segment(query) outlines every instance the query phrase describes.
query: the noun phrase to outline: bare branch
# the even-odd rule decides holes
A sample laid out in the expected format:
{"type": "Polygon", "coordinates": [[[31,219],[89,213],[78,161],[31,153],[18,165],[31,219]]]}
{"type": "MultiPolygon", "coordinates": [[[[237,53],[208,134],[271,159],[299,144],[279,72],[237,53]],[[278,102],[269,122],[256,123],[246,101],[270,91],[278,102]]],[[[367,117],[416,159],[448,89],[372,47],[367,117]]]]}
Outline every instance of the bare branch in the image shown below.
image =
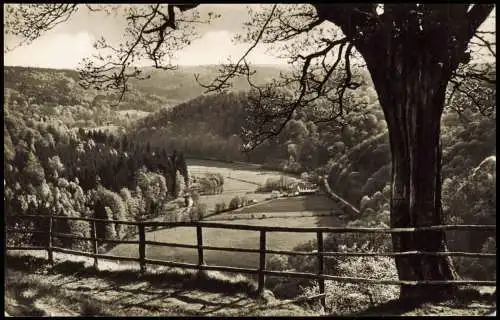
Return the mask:
{"type": "Polygon", "coordinates": [[[450,81],[448,91],[450,92],[447,98],[447,105],[458,113],[463,118],[462,112],[467,108],[480,113],[488,117],[492,116],[496,107],[496,68],[494,64],[480,65],[464,65],[459,67],[450,81]]]}
{"type": "MultiPolygon", "coordinates": [[[[78,10],[78,4],[8,4],[5,8],[6,12],[4,24],[4,30],[5,34],[17,36],[23,39],[15,48],[24,45],[28,44],[38,38],[44,33],[51,30],[58,25],[69,20],[72,15],[78,10]]],[[[14,47],[6,50],[8,51],[14,49],[14,47]]]]}
{"type": "MultiPolygon", "coordinates": [[[[342,117],[345,106],[343,105],[345,90],[358,88],[360,84],[354,81],[351,70],[350,56],[354,49],[354,45],[348,43],[348,38],[332,39],[334,32],[326,38],[322,30],[313,37],[309,37],[308,32],[320,26],[323,20],[311,11],[301,8],[302,12],[296,13],[293,8],[279,9],[275,4],[268,12],[255,14],[252,22],[247,24],[249,28],[247,41],[251,41],[251,45],[237,63],[223,66],[218,77],[207,85],[201,84],[210,92],[226,89],[230,87],[229,80],[237,76],[245,76],[252,90],[250,98],[251,105],[247,111],[249,115],[243,134],[246,145],[246,151],[252,150],[266,140],[279,134],[291,119],[295,111],[313,105],[322,101],[332,107],[328,121],[342,117]],[[274,44],[283,42],[285,48],[281,52],[289,51],[291,60],[297,68],[297,72],[293,74],[282,74],[279,79],[263,87],[259,87],[251,81],[251,71],[246,59],[250,51],[260,42],[274,44]],[[347,63],[342,67],[347,70],[345,79],[336,78],[332,79],[343,59],[347,63]],[[297,41],[297,47],[288,47],[287,42],[291,39],[295,40],[300,35],[304,35],[303,41],[308,45],[302,45],[297,41]],[[303,55],[299,52],[313,48],[312,41],[317,41],[318,49],[303,55]],[[298,17],[307,21],[296,21],[291,19],[298,17]],[[346,45],[348,50],[343,51],[346,45]],[[289,92],[294,94],[284,94],[289,92]]],[[[200,82],[198,74],[194,77],[200,82]]]]}
{"type": "Polygon", "coordinates": [[[467,13],[468,31],[468,40],[473,37],[476,31],[487,18],[490,14],[494,8],[495,4],[474,4],[467,13]]]}
{"type": "Polygon", "coordinates": [[[79,69],[81,77],[80,84],[85,88],[91,87],[101,90],[113,89],[119,92],[119,103],[128,89],[128,79],[145,79],[150,76],[142,74],[142,70],[134,65],[138,62],[147,60],[152,62],[154,68],[166,70],[173,70],[177,68],[170,63],[173,53],[187,46],[197,36],[192,22],[208,23],[218,15],[209,15],[208,20],[201,20],[197,12],[193,10],[188,17],[178,16],[183,12],[195,7],[195,5],[168,5],[156,4],[145,6],[132,6],[124,13],[129,26],[126,29],[125,41],[117,46],[109,44],[103,39],[96,43],[97,54],[90,59],[86,59],[79,69]],[[175,8],[181,10],[175,15],[175,8]]]}
{"type": "Polygon", "coordinates": [[[253,43],[242,56],[236,64],[232,65],[223,66],[223,69],[219,70],[221,74],[209,84],[206,85],[199,82],[199,75],[195,75],[196,80],[203,88],[207,89],[206,92],[211,92],[218,91],[229,88],[231,85],[227,82],[236,75],[241,74],[240,70],[245,70],[240,68],[240,64],[245,60],[248,55],[258,44],[267,26],[271,20],[273,16],[276,9],[277,5],[274,5],[268,18],[263,27],[261,31],[253,43]]]}
{"type": "Polygon", "coordinates": [[[483,46],[487,48],[488,50],[492,55],[492,56],[496,58],[496,53],[494,49],[493,51],[493,47],[494,43],[491,42],[486,40],[485,38],[481,36],[477,33],[473,36],[480,40],[482,44],[476,44],[479,46],[483,46]]]}

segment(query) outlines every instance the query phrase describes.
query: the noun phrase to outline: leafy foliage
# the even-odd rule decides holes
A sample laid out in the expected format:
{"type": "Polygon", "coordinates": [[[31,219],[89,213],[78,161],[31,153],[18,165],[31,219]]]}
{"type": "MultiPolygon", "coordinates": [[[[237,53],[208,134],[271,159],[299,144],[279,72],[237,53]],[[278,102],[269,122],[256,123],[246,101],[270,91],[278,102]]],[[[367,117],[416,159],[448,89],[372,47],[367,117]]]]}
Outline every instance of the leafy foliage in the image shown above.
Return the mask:
{"type": "MultiPolygon", "coordinates": [[[[174,188],[180,180],[188,181],[188,173],[183,154],[174,152],[170,156],[165,149],[148,150],[143,144],[124,144],[113,136],[100,131],[72,130],[63,124],[48,123],[35,120],[22,109],[7,103],[5,107],[5,143],[7,150],[5,157],[5,185],[4,201],[7,220],[14,228],[38,231],[48,231],[48,220],[35,219],[31,221],[15,220],[14,217],[25,214],[76,217],[94,217],[109,220],[138,220],[167,214],[166,203],[180,193],[182,188],[174,188]]],[[[75,220],[54,219],[54,231],[62,234],[89,237],[91,229],[89,223],[75,220]]],[[[97,223],[96,230],[98,238],[122,238],[134,230],[130,227],[112,223],[97,223]]],[[[47,240],[42,233],[28,233],[27,238],[23,239],[9,236],[9,241],[16,243],[23,241],[35,244],[45,245],[47,240]]],[[[55,240],[55,245],[78,248],[86,248],[90,244],[84,241],[61,237],[55,240]]]]}

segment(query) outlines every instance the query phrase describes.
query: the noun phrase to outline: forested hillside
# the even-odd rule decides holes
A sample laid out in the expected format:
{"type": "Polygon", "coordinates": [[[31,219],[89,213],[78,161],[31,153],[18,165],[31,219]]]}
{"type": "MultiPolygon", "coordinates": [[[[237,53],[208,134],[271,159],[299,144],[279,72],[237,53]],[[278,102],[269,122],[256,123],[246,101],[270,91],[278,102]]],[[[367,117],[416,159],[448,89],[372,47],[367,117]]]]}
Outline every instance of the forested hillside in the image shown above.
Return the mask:
{"type": "Polygon", "coordinates": [[[304,110],[296,112],[291,120],[280,134],[249,153],[240,152],[242,141],[240,133],[249,116],[250,102],[248,92],[233,92],[198,97],[169,109],[164,109],[140,120],[133,126],[128,134],[129,138],[149,142],[151,146],[166,145],[170,148],[183,149],[189,156],[210,157],[226,160],[247,161],[267,164],[275,168],[296,173],[313,170],[323,166],[336,154],[343,154],[346,148],[354,147],[365,139],[385,130],[385,123],[382,112],[379,108],[374,90],[367,85],[356,92],[357,103],[363,103],[364,108],[358,112],[353,112],[344,118],[345,126],[340,126],[322,121],[320,107],[314,110],[304,110]]]}
{"type": "MultiPolygon", "coordinates": [[[[194,76],[198,74],[201,82],[208,82],[217,71],[217,66],[184,67],[168,72],[145,68],[143,72],[150,75],[149,79],[131,81],[130,89],[124,96],[122,101],[117,105],[119,95],[116,93],[99,91],[91,88],[85,91],[78,83],[80,77],[76,70],[61,70],[25,67],[13,67],[5,66],[4,71],[4,84],[6,101],[14,107],[18,106],[25,112],[31,113],[35,120],[46,118],[59,118],[70,127],[90,127],[112,125],[125,125],[137,118],[151,112],[170,107],[201,95],[204,89],[198,85],[194,76]]],[[[257,67],[255,78],[257,83],[264,83],[279,75],[282,69],[269,67],[257,67]]],[[[234,90],[248,90],[248,84],[242,79],[235,79],[234,90]]]]}
{"type": "MultiPolygon", "coordinates": [[[[175,153],[162,148],[151,150],[142,145],[122,142],[100,131],[71,130],[68,126],[57,121],[34,121],[30,116],[17,111],[19,107],[4,103],[4,208],[6,216],[11,218],[21,214],[48,215],[47,214],[75,217],[93,217],[117,220],[141,220],[161,214],[167,218],[176,221],[180,219],[168,201],[176,198],[184,189],[188,181],[188,172],[182,153],[175,153]]],[[[55,225],[56,232],[88,236],[90,229],[86,222],[74,222],[55,225]]],[[[107,228],[98,225],[98,236],[104,238],[124,238],[129,231],[117,225],[107,228]]],[[[9,220],[14,228],[43,229],[45,221],[34,219],[28,222],[9,220]]],[[[28,234],[28,241],[34,244],[43,244],[46,239],[40,239],[38,234],[28,234]]],[[[87,243],[71,240],[64,245],[70,247],[83,246],[87,243]]],[[[24,240],[11,236],[8,240],[14,242],[24,240]]]]}
{"type": "Polygon", "coordinates": [[[118,125],[125,124],[129,121],[134,119],[137,114],[155,111],[164,106],[169,102],[164,98],[139,91],[132,87],[131,92],[125,95],[122,103],[116,105],[118,95],[110,92],[103,92],[95,90],[85,90],[78,84],[79,76],[75,70],[60,70],[19,67],[5,67],[4,74],[4,91],[6,104],[20,112],[31,115],[33,120],[58,119],[70,127],[86,127],[90,128],[98,126],[118,125]]]}
{"type": "MultiPolygon", "coordinates": [[[[203,66],[182,66],[175,70],[164,72],[160,70],[149,68],[143,68],[144,72],[150,73],[151,77],[146,80],[132,80],[133,86],[144,93],[153,94],[162,97],[168,100],[172,106],[197,97],[203,94],[205,89],[199,85],[195,78],[195,75],[199,76],[200,83],[207,84],[217,76],[218,72],[219,66],[215,65],[205,65],[203,66]]],[[[279,76],[280,72],[287,72],[286,68],[270,66],[255,66],[255,73],[252,77],[256,84],[263,84],[279,76]]],[[[242,77],[238,77],[234,79],[232,90],[237,91],[247,91],[250,87],[246,79],[242,77]]]]}

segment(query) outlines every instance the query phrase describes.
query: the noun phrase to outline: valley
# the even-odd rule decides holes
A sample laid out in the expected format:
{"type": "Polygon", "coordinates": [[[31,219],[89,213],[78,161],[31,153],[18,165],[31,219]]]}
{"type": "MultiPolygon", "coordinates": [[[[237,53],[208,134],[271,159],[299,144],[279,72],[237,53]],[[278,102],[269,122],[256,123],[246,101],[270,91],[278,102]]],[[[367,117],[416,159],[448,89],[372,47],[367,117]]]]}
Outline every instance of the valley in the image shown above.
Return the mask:
{"type": "MultiPolygon", "coordinates": [[[[323,195],[314,195],[275,199],[269,200],[270,193],[255,193],[256,184],[264,184],[267,179],[280,177],[282,173],[275,171],[260,169],[258,165],[239,163],[228,163],[215,161],[187,159],[190,175],[202,175],[209,172],[214,173],[220,173],[225,177],[224,190],[221,194],[216,195],[200,196],[199,202],[208,205],[210,211],[216,203],[223,202],[227,203],[236,196],[246,196],[256,200],[256,204],[227,212],[211,215],[206,221],[262,226],[306,227],[341,226],[345,223],[340,220],[333,215],[323,216],[303,216],[335,211],[335,203],[323,195]],[[227,177],[237,177],[237,179],[228,179],[227,177]],[[243,216],[247,219],[237,219],[243,216]],[[249,182],[240,182],[244,180],[249,182]]],[[[259,233],[250,231],[209,228],[203,230],[204,245],[239,248],[258,249],[259,243],[259,233]]],[[[232,253],[209,250],[205,254],[207,264],[237,267],[254,268],[258,266],[259,255],[252,253],[232,253]]],[[[177,227],[149,232],[145,235],[147,240],[192,245],[196,244],[196,229],[189,227],[177,227]]],[[[193,263],[197,263],[197,249],[150,246],[146,247],[146,256],[151,259],[193,263]]],[[[268,248],[276,250],[292,250],[298,245],[316,239],[316,233],[271,233],[268,239],[268,248]]],[[[138,257],[137,245],[119,244],[106,253],[117,256],[138,257]]],[[[137,236],[131,239],[138,239],[137,236]]]]}

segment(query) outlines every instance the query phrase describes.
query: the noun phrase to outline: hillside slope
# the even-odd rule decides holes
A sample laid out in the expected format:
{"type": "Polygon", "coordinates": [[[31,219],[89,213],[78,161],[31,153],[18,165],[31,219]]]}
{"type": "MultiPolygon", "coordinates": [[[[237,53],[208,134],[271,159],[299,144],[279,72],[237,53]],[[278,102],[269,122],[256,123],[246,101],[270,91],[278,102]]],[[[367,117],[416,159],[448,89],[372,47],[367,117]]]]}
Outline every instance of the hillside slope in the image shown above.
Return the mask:
{"type": "MultiPolygon", "coordinates": [[[[144,68],[144,72],[151,73],[150,79],[138,81],[132,81],[134,87],[144,92],[167,98],[172,105],[184,102],[197,97],[203,94],[205,89],[199,85],[195,78],[195,74],[199,76],[199,80],[202,84],[206,84],[213,80],[218,74],[219,66],[215,65],[206,65],[202,66],[180,66],[177,70],[167,71],[167,72],[150,68],[144,68]]],[[[288,70],[280,66],[261,66],[257,65],[252,67],[256,71],[252,78],[256,84],[263,84],[279,76],[280,72],[285,72],[288,70]]],[[[242,77],[236,77],[233,82],[232,91],[245,91],[251,89],[246,79],[242,77]]]]}
{"type": "MultiPolygon", "coordinates": [[[[253,298],[244,291],[244,283],[236,278],[232,281],[218,273],[210,273],[207,279],[199,280],[190,273],[177,270],[169,273],[152,272],[139,276],[137,268],[129,267],[115,263],[100,264],[101,271],[97,272],[86,266],[92,265],[91,259],[82,259],[66,255],[52,270],[45,266],[45,260],[24,256],[8,256],[6,276],[5,310],[12,316],[77,316],[81,315],[94,316],[267,316],[271,315],[282,316],[312,316],[320,314],[286,301],[275,300],[270,292],[266,293],[265,300],[253,298]]],[[[64,255],[56,255],[57,259],[64,255]]]]}
{"type": "MultiPolygon", "coordinates": [[[[48,107],[59,105],[70,106],[81,104],[92,107],[104,103],[111,104],[117,101],[118,95],[111,92],[103,92],[93,89],[84,89],[78,85],[79,75],[76,70],[4,66],[4,88],[16,92],[19,96],[13,97],[20,105],[33,104],[44,105],[48,107]]],[[[218,65],[211,66],[192,66],[180,67],[176,70],[167,71],[148,68],[144,68],[143,72],[150,75],[149,79],[139,80],[131,79],[130,84],[130,91],[125,94],[124,99],[116,108],[120,110],[134,109],[150,112],[155,111],[166,104],[171,106],[194,98],[202,94],[205,90],[196,82],[195,75],[199,75],[201,83],[207,83],[217,76],[218,65]]],[[[255,81],[262,84],[271,80],[285,70],[279,67],[265,66],[256,66],[255,81]]],[[[234,82],[234,91],[248,90],[249,86],[245,79],[237,78],[234,82]]]]}
{"type": "MultiPolygon", "coordinates": [[[[123,127],[158,110],[171,107],[203,94],[204,90],[196,81],[194,75],[198,74],[202,83],[207,83],[217,76],[218,66],[214,66],[181,67],[177,70],[167,71],[148,68],[144,68],[144,73],[150,75],[150,79],[140,80],[131,80],[129,84],[129,91],[125,93],[122,101],[118,105],[119,93],[111,91],[100,91],[92,88],[84,90],[79,84],[79,75],[77,71],[71,70],[5,66],[4,71],[4,104],[21,113],[29,115],[34,120],[57,122],[59,120],[71,127],[96,128],[106,131],[111,126],[123,127]]],[[[279,75],[284,69],[270,66],[256,66],[255,82],[264,83],[279,75]]],[[[234,81],[233,91],[248,90],[248,85],[245,80],[239,78],[234,81]]]]}
{"type": "MultiPolygon", "coordinates": [[[[9,316],[239,316],[319,316],[325,313],[321,311],[317,311],[294,304],[289,300],[275,300],[269,292],[265,296],[265,300],[253,299],[243,292],[233,291],[222,291],[232,288],[226,283],[223,287],[214,285],[209,286],[193,285],[194,278],[190,279],[184,275],[161,279],[162,275],[148,274],[139,277],[136,271],[101,271],[97,273],[74,262],[60,262],[52,271],[44,266],[45,261],[40,259],[8,255],[5,277],[5,314],[9,316]]],[[[452,315],[456,316],[471,315],[489,315],[496,309],[496,305],[487,291],[484,298],[461,301],[449,301],[410,306],[406,306],[397,301],[373,307],[352,316],[361,315],[367,316],[396,315],[452,315]]],[[[113,266],[123,269],[118,263],[106,263],[107,269],[113,266]]]]}

